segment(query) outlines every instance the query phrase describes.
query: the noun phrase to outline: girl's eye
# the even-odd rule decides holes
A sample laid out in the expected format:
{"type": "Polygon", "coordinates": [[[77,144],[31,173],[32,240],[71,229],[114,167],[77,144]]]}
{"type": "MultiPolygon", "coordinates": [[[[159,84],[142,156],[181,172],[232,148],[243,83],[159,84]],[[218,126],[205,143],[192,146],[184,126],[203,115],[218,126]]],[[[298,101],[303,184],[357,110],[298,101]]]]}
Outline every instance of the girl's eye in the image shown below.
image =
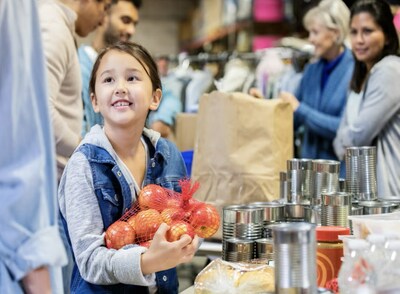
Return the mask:
{"type": "Polygon", "coordinates": [[[133,76],[129,76],[127,80],[129,81],[133,81],[137,80],[137,77],[133,76]]]}
{"type": "Polygon", "coordinates": [[[105,84],[106,83],[108,83],[112,82],[112,78],[110,77],[108,77],[104,79],[105,84]]]}

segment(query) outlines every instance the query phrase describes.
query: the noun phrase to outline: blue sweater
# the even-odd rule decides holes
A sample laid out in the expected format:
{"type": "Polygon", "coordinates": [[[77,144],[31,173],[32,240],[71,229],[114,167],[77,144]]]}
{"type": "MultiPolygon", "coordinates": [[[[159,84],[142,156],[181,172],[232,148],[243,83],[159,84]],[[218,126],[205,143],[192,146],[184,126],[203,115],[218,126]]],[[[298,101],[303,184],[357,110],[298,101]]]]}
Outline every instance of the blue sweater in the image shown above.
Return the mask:
{"type": "Polygon", "coordinates": [[[86,136],[86,133],[90,131],[91,127],[97,124],[103,125],[103,119],[101,114],[94,111],[91,101],[89,90],[89,84],[92,70],[95,60],[97,56],[91,56],[85,51],[87,47],[91,47],[89,46],[85,45],[78,48],[78,55],[81,69],[82,85],[82,97],[83,101],[84,115],[82,129],[82,137],[86,136]]]}
{"type": "Polygon", "coordinates": [[[301,150],[301,158],[326,159],[338,160],[334,152],[332,143],[339,125],[345,106],[351,78],[354,66],[354,60],[351,51],[346,48],[343,56],[335,67],[331,72],[325,83],[324,89],[321,92],[321,80],[323,76],[324,63],[321,59],[314,63],[309,64],[306,68],[296,96],[300,102],[300,105],[294,114],[294,121],[295,127],[304,126],[304,135],[301,150]]]}

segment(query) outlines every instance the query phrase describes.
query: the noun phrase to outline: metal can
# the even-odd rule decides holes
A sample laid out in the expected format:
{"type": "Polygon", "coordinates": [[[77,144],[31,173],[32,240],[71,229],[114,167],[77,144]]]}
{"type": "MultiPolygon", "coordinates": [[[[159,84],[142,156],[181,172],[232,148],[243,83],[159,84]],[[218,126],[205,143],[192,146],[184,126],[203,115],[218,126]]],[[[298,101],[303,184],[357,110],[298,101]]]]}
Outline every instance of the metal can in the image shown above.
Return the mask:
{"type": "Polygon", "coordinates": [[[289,293],[298,294],[313,294],[317,293],[316,271],[316,246],[315,225],[307,223],[286,223],[271,225],[273,237],[274,262],[275,268],[275,290],[277,294],[285,294],[289,293]]]}

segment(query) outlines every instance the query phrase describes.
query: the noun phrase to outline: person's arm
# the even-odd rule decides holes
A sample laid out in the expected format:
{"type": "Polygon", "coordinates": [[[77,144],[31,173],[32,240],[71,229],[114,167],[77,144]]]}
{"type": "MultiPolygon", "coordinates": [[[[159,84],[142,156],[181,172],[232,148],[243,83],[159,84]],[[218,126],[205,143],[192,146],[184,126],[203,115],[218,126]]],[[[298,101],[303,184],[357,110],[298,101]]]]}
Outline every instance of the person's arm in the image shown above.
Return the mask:
{"type": "Polygon", "coordinates": [[[160,133],[162,137],[166,138],[170,133],[175,122],[176,115],[182,111],[182,104],[178,97],[175,96],[172,91],[165,89],[163,92],[163,96],[159,108],[155,111],[151,113],[149,118],[150,122],[150,128],[160,133]]]}
{"type": "Polygon", "coordinates": [[[367,87],[359,113],[353,113],[356,117],[351,125],[347,125],[338,132],[337,139],[337,143],[345,147],[356,146],[366,146],[370,145],[383,129],[395,113],[399,112],[400,106],[400,83],[397,82],[400,75],[400,62],[387,63],[387,62],[373,70],[368,81],[367,87]]]}
{"type": "Polygon", "coordinates": [[[69,235],[76,263],[83,279],[94,284],[111,284],[122,283],[146,286],[153,284],[156,275],[149,275],[145,276],[141,273],[140,266],[140,262],[141,254],[148,250],[144,247],[136,246],[119,250],[109,249],[105,246],[103,221],[97,198],[94,191],[92,175],[90,166],[85,156],[80,152],[75,152],[69,160],[60,183],[58,193],[60,209],[62,214],[66,220],[69,235]]]}
{"type": "Polygon", "coordinates": [[[94,284],[109,284],[122,283],[146,286],[152,285],[155,278],[155,270],[171,268],[193,256],[198,242],[196,237],[193,243],[185,237],[182,241],[171,243],[166,241],[165,231],[161,227],[147,254],[147,248],[135,245],[118,250],[106,248],[104,238],[104,228],[101,214],[93,186],[93,181],[88,161],[82,153],[76,151],[70,159],[60,183],[59,194],[60,209],[67,222],[69,234],[76,262],[83,279],[94,284]],[[143,261],[143,255],[153,261],[143,261]],[[155,257],[160,258],[154,264],[155,257]]]}
{"type": "MultiPolygon", "coordinates": [[[[310,64],[307,68],[303,76],[300,87],[297,93],[300,104],[298,106],[294,114],[295,122],[295,126],[304,125],[313,133],[324,138],[331,140],[335,138],[343,112],[349,90],[349,83],[352,72],[352,64],[345,64],[349,60],[344,58],[341,63],[337,65],[337,68],[330,77],[330,81],[325,87],[325,92],[330,91],[322,96],[317,87],[320,87],[314,83],[319,83],[318,77],[321,73],[321,63],[310,64]],[[319,101],[323,97],[325,101],[319,101]],[[313,106],[320,105],[320,107],[313,106]]],[[[342,57],[347,59],[347,56],[342,57]]]]}
{"type": "Polygon", "coordinates": [[[41,267],[39,268],[34,270],[30,272],[22,279],[22,283],[24,288],[25,293],[30,294],[50,294],[52,293],[50,280],[50,275],[48,270],[47,267],[41,267]]]}
{"type": "Polygon", "coordinates": [[[154,121],[150,127],[154,130],[160,133],[162,137],[167,138],[168,138],[172,131],[172,127],[169,125],[160,120],[156,120],[158,121],[154,121]]]}
{"type": "MultiPolygon", "coordinates": [[[[78,145],[81,139],[80,132],[75,132],[68,124],[59,111],[60,107],[65,107],[65,104],[72,103],[71,99],[75,99],[77,92],[81,93],[81,83],[70,85],[69,89],[70,93],[63,93],[63,99],[70,99],[67,101],[60,101],[60,90],[69,68],[78,62],[73,38],[70,31],[63,26],[58,22],[53,23],[50,18],[41,21],[42,25],[42,29],[43,47],[46,60],[46,69],[48,89],[48,94],[51,122],[53,127],[57,154],[65,157],[69,157],[78,145]],[[73,91],[74,87],[78,87],[78,91],[73,91]]],[[[82,109],[76,109],[75,112],[82,112],[82,109]]],[[[64,115],[72,116],[76,114],[69,113],[64,115]]],[[[45,10],[40,13],[46,13],[45,10]]]]}
{"type": "MultiPolygon", "coordinates": [[[[343,160],[345,155],[346,150],[347,149],[345,148],[350,146],[345,146],[343,142],[343,133],[346,133],[346,129],[348,128],[347,113],[347,104],[344,111],[344,113],[340,122],[333,144],[334,151],[336,155],[339,160],[343,160]]],[[[348,97],[351,99],[351,96],[348,97]]]]}
{"type": "Polygon", "coordinates": [[[311,130],[315,133],[322,137],[329,139],[334,139],[336,134],[337,129],[340,123],[342,112],[338,115],[334,115],[328,114],[324,112],[311,107],[305,103],[301,103],[297,109],[297,117],[302,116],[304,119],[304,124],[311,130]]]}
{"type": "Polygon", "coordinates": [[[102,125],[103,123],[103,119],[101,114],[94,112],[90,96],[89,89],[89,84],[91,73],[93,66],[94,62],[89,56],[86,50],[89,50],[90,46],[81,46],[78,51],[78,54],[81,72],[82,84],[82,99],[83,103],[84,117],[82,127],[82,131],[81,136],[84,137],[86,133],[90,131],[91,127],[97,124],[102,125]]]}
{"type": "Polygon", "coordinates": [[[0,274],[1,278],[0,293],[19,293],[15,286],[21,281],[27,288],[37,289],[36,293],[47,293],[49,287],[47,270],[42,267],[62,267],[67,261],[64,247],[58,231],[57,218],[56,180],[53,138],[49,117],[43,53],[35,1],[25,1],[18,3],[14,1],[6,1],[0,3],[0,14],[8,17],[0,18],[0,45],[2,52],[2,64],[0,68],[0,114],[2,125],[0,132],[0,141],[2,145],[0,155],[0,225],[1,229],[0,240],[0,274]],[[22,25],[17,19],[23,19],[22,25]],[[19,14],[18,18],[10,17],[19,14]],[[25,26],[26,22],[32,25],[25,26]],[[14,28],[10,33],[9,28],[14,28]],[[6,288],[11,285],[12,289],[6,288]]]}

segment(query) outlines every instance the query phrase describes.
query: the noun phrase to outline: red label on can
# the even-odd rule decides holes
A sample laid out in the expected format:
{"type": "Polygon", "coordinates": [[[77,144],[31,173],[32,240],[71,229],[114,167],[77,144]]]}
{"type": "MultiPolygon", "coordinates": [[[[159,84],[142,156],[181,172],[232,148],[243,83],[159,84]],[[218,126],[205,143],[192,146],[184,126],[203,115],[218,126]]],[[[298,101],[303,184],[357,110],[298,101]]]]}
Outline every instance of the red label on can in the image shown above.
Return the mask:
{"type": "Polygon", "coordinates": [[[343,255],[343,249],[342,244],[327,244],[325,246],[319,242],[317,252],[317,283],[319,287],[325,287],[327,282],[337,277],[341,266],[341,258],[343,255]]]}

